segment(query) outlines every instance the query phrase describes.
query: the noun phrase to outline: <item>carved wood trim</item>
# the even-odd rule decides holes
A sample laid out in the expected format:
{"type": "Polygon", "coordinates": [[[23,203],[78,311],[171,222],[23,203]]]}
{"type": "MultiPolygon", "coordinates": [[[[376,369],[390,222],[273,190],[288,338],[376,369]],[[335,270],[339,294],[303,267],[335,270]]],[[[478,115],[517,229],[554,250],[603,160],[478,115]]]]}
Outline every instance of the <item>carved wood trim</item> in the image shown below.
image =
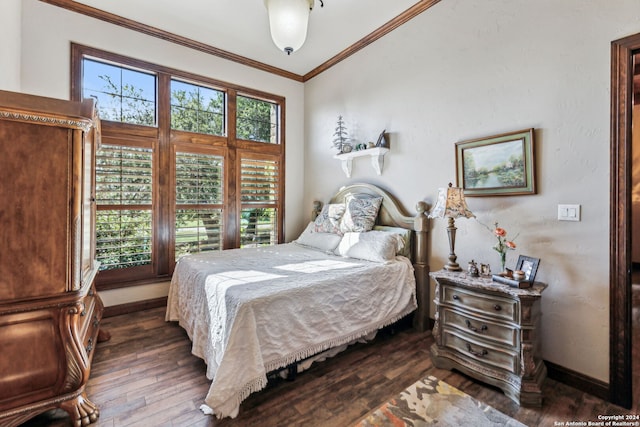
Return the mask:
{"type": "Polygon", "coordinates": [[[0,108],[0,119],[2,119],[51,126],[57,126],[65,128],[82,130],[86,132],[90,130],[94,123],[92,120],[86,119],[70,119],[52,114],[40,113],[37,114],[24,112],[17,110],[0,108]]]}
{"type": "Polygon", "coordinates": [[[630,409],[632,400],[631,332],[631,243],[629,237],[631,233],[631,189],[632,185],[631,174],[632,162],[631,155],[632,143],[631,128],[632,124],[633,66],[634,51],[640,50],[640,33],[612,42],[611,55],[611,113],[610,200],[610,347],[609,401],[616,404],[630,409]]]}

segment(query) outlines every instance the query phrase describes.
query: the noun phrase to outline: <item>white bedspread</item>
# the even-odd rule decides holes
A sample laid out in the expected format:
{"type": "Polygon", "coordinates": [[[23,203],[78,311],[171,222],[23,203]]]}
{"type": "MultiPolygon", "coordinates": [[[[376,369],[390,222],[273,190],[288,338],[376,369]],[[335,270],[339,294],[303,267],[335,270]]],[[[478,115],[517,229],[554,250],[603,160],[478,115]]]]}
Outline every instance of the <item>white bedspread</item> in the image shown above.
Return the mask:
{"type": "Polygon", "coordinates": [[[193,255],[182,258],[176,266],[169,291],[166,320],[177,321],[185,329],[193,343],[191,352],[207,363],[207,377],[213,380],[205,401],[218,417],[236,417],[241,402],[251,393],[264,388],[267,382],[267,372],[283,367],[329,348],[350,342],[397,320],[416,309],[415,280],[412,265],[407,258],[397,256],[395,261],[384,264],[330,255],[292,243],[274,246],[231,250],[193,255]]]}

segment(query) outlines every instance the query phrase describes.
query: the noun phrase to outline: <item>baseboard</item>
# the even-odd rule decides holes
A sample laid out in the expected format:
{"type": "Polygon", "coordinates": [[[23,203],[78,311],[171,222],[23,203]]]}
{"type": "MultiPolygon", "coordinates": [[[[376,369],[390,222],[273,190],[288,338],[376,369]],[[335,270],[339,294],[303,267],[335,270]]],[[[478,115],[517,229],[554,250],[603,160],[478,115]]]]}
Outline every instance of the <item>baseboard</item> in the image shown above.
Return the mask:
{"type": "Polygon", "coordinates": [[[167,297],[161,297],[157,298],[139,301],[123,304],[105,307],[103,317],[110,317],[144,310],[154,308],[165,306],[167,305],[167,297]]]}
{"type": "Polygon", "coordinates": [[[557,381],[607,401],[610,401],[610,393],[608,384],[601,381],[571,370],[562,366],[557,365],[549,361],[545,361],[547,372],[549,378],[557,381]]]}

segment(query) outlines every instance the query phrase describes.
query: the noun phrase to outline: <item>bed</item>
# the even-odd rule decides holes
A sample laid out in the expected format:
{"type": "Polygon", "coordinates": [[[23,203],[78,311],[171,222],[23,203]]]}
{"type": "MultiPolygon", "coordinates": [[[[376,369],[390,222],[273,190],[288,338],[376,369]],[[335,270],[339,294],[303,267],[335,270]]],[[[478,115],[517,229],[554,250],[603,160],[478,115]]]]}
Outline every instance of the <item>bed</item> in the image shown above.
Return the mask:
{"type": "Polygon", "coordinates": [[[237,249],[188,255],[180,259],[173,274],[168,297],[166,320],[179,322],[192,341],[192,353],[206,362],[208,379],[212,381],[202,409],[220,418],[237,416],[241,402],[248,396],[266,386],[268,373],[304,362],[372,335],[379,329],[412,314],[415,328],[425,330],[428,325],[428,284],[426,203],[418,202],[416,216],[409,216],[392,196],[384,190],[369,184],[354,184],[341,189],[325,204],[315,202],[311,221],[296,241],[273,246],[237,249]]]}

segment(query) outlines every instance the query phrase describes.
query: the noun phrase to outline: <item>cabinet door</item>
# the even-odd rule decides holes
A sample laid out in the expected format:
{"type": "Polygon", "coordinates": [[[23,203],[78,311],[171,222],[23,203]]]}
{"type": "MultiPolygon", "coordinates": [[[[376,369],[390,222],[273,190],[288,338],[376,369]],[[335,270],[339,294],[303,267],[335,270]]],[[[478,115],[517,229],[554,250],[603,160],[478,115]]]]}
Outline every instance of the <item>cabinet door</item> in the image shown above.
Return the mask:
{"type": "Polygon", "coordinates": [[[68,261],[71,257],[68,235],[69,217],[70,177],[69,161],[72,147],[72,140],[69,129],[7,120],[0,120],[0,212],[0,301],[42,296],[66,291],[69,280],[68,261]]]}

